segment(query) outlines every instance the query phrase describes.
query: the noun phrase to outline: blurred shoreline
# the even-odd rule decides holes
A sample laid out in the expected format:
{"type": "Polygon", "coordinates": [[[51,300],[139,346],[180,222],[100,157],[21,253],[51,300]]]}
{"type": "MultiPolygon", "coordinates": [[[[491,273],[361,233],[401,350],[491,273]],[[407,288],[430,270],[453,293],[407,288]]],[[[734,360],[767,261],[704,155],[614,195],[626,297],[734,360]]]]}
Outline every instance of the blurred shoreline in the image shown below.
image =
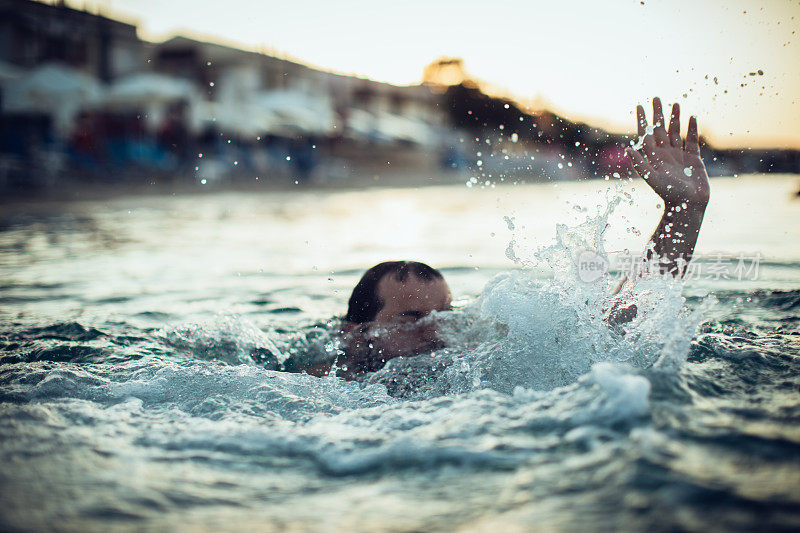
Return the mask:
{"type": "Polygon", "coordinates": [[[398,170],[379,173],[372,173],[342,181],[327,181],[296,183],[287,180],[253,179],[246,180],[242,179],[229,182],[201,185],[191,181],[178,179],[157,181],[144,178],[136,181],[130,180],[120,184],[98,183],[75,180],[60,184],[57,188],[50,188],[39,191],[21,191],[0,195],[0,207],[38,203],[48,203],[96,201],[127,197],[208,195],[209,194],[251,192],[255,193],[290,192],[299,192],[362,190],[369,188],[418,188],[430,186],[459,185],[464,186],[470,175],[464,172],[416,172],[405,170],[398,170]]]}
{"type": "MultiPolygon", "coordinates": [[[[202,191],[406,187],[463,182],[471,187],[504,182],[564,181],[582,179],[619,179],[631,176],[624,148],[635,142],[634,135],[610,132],[590,124],[572,121],[545,108],[532,109],[510,99],[492,95],[467,74],[461,58],[441,58],[425,67],[421,84],[401,86],[325,71],[278,57],[178,35],[159,43],[139,39],[137,26],[64,5],[22,0],[0,0],[0,34],[20,36],[13,46],[0,47],[0,204],[28,200],[103,198],[116,195],[193,193],[202,191]],[[62,31],[66,24],[79,40],[62,31]]],[[[701,153],[711,177],[749,173],[800,173],[800,150],[766,149],[718,149],[701,138],[701,153]]]]}
{"type": "MultiPolygon", "coordinates": [[[[525,178],[492,182],[474,182],[471,173],[466,171],[411,171],[399,169],[377,173],[365,173],[344,181],[327,181],[296,183],[284,180],[236,180],[231,182],[202,185],[186,180],[149,181],[145,179],[137,181],[127,181],[121,184],[99,184],[76,180],[64,184],[58,188],[35,192],[31,191],[0,195],[0,210],[39,210],[55,204],[106,201],[128,198],[135,198],[204,196],[224,194],[251,193],[255,194],[322,193],[337,191],[361,191],[369,189],[416,189],[430,187],[497,187],[533,184],[559,184],[557,180],[529,176],[525,178]]],[[[800,174],[770,174],[794,182],[793,189],[796,197],[800,198],[800,174]]],[[[728,179],[745,180],[763,177],[764,173],[750,173],[734,176],[717,176],[713,178],[728,179]]],[[[586,178],[565,180],[565,183],[575,182],[600,181],[586,178]]],[[[637,183],[639,178],[633,177],[637,183]]]]}

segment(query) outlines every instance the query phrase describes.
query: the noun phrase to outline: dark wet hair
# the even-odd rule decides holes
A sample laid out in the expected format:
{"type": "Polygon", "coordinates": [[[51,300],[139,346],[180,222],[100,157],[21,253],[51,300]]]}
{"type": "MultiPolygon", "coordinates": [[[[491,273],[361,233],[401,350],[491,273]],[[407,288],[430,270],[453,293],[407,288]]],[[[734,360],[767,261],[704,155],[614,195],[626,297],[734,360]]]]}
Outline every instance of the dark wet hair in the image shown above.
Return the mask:
{"type": "Polygon", "coordinates": [[[442,274],[437,270],[423,263],[411,261],[391,261],[378,264],[367,270],[354,289],[349,300],[348,311],[344,321],[359,324],[372,321],[385,304],[377,295],[377,286],[384,276],[392,274],[397,281],[404,282],[408,277],[409,273],[426,282],[444,278],[442,274]]]}

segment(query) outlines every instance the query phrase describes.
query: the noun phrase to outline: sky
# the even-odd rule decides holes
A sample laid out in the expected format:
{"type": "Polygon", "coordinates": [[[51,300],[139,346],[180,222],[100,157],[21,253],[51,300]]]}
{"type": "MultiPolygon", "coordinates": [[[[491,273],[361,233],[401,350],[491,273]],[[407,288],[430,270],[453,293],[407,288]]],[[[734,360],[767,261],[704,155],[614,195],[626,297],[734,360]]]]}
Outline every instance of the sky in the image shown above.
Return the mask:
{"type": "Polygon", "coordinates": [[[594,0],[528,1],[412,0],[389,2],[381,0],[294,0],[287,2],[264,0],[76,0],[67,4],[138,24],[141,38],[157,41],[181,34],[286,56],[312,66],[399,84],[419,83],[425,66],[439,57],[461,57],[470,76],[519,101],[544,105],[570,118],[619,131],[634,129],[633,107],[657,95],[667,102],[680,102],[684,114],[697,114],[702,133],[716,146],[800,147],[800,0],[725,1],[711,0],[594,0]]]}

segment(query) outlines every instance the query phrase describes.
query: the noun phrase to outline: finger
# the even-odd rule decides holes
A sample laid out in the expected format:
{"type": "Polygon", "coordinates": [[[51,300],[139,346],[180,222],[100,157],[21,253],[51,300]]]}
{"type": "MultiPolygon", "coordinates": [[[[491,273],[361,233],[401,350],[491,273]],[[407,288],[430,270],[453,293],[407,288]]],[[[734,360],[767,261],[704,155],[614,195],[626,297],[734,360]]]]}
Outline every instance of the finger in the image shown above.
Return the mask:
{"type": "Polygon", "coordinates": [[[647,125],[647,121],[645,111],[642,105],[637,105],[636,111],[637,113],[637,132],[640,139],[646,135],[647,125]]]}
{"type": "Polygon", "coordinates": [[[626,148],[625,152],[631,161],[632,165],[638,174],[644,179],[649,179],[650,176],[654,174],[654,170],[652,167],[639,152],[630,148],[626,148]]]}
{"type": "Polygon", "coordinates": [[[673,103],[668,133],[670,144],[674,147],[682,148],[682,144],[680,134],[680,109],[678,103],[673,103]]]}
{"type": "Polygon", "coordinates": [[[658,158],[655,151],[656,147],[656,142],[653,135],[645,135],[643,142],[642,153],[646,159],[650,164],[655,166],[657,164],[658,158]]]}
{"type": "Polygon", "coordinates": [[[656,97],[653,100],[653,124],[654,128],[653,135],[657,145],[664,145],[669,143],[669,139],[665,127],[662,105],[660,98],[656,97]]]}
{"type": "Polygon", "coordinates": [[[700,155],[699,144],[699,137],[696,116],[690,116],[685,146],[685,151],[690,154],[698,156],[700,155]]]}
{"type": "Polygon", "coordinates": [[[659,97],[654,97],[652,103],[653,101],[653,126],[658,127],[659,125],[663,126],[663,113],[661,101],[659,97]]]}

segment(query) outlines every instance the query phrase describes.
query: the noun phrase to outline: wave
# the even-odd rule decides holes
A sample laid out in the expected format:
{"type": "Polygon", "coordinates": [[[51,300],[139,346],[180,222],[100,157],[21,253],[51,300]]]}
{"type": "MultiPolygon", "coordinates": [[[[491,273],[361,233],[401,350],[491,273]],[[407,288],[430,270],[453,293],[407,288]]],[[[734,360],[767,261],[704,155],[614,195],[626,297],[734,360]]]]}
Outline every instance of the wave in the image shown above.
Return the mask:
{"type": "MultiPolygon", "coordinates": [[[[524,462],[537,445],[534,441],[513,444],[513,432],[571,433],[569,441],[581,441],[648,417],[649,380],[614,365],[599,365],[573,385],[543,394],[520,388],[509,395],[489,390],[417,401],[402,401],[387,395],[385,387],[267,370],[247,365],[163,362],[153,361],[110,365],[62,366],[54,368],[39,363],[4,370],[3,401],[26,406],[29,415],[50,420],[49,424],[94,428],[98,432],[127,420],[137,446],[196,453],[256,454],[263,458],[300,457],[329,475],[347,475],[387,469],[418,468],[443,464],[483,464],[503,468],[524,462]],[[508,441],[487,445],[480,436],[508,434],[508,441]]],[[[0,422],[0,433],[14,428],[0,422]]]]}

